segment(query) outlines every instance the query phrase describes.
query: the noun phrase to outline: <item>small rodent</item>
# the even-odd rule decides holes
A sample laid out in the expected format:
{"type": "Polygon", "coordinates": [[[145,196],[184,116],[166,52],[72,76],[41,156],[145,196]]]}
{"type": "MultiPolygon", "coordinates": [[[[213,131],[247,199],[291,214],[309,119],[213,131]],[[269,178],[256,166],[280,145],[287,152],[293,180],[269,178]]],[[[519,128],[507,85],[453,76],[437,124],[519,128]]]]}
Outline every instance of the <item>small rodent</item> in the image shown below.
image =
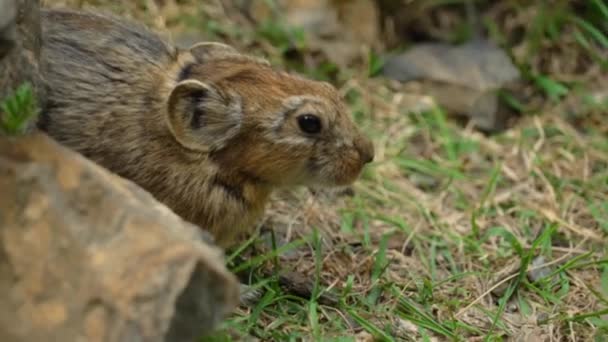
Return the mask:
{"type": "Polygon", "coordinates": [[[42,60],[46,62],[44,80],[49,95],[37,126],[59,142],[145,189],[183,218],[210,231],[220,246],[227,247],[252,228],[262,213],[273,189],[303,185],[337,186],[350,184],[358,177],[364,165],[372,161],[374,154],[372,142],[355,125],[345,104],[334,87],[328,83],[311,80],[274,69],[264,60],[239,53],[232,47],[219,43],[199,43],[188,49],[177,49],[144,26],[110,15],[70,10],[44,9],[41,14],[42,36],[42,60]]]}

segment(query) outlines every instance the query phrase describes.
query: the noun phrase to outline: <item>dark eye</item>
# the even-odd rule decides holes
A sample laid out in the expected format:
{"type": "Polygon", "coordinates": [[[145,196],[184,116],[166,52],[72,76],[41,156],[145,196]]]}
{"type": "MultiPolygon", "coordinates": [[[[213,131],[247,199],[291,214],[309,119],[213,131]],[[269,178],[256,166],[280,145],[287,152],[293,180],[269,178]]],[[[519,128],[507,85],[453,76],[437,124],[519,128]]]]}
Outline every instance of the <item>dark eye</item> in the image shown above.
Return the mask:
{"type": "Polygon", "coordinates": [[[316,116],[311,114],[303,114],[297,118],[300,129],[304,132],[310,134],[315,134],[320,132],[322,127],[320,119],[316,116]]]}

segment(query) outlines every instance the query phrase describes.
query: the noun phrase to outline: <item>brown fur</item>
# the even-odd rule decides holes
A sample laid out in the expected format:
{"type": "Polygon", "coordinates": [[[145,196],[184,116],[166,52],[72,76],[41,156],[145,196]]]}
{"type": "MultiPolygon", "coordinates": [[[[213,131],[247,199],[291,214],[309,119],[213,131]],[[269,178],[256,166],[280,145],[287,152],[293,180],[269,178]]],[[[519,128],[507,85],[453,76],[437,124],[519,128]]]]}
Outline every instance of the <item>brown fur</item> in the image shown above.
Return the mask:
{"type": "Polygon", "coordinates": [[[212,232],[221,246],[228,246],[249,229],[262,214],[271,191],[278,187],[305,185],[344,185],[352,183],[358,176],[363,166],[373,158],[373,146],[352,121],[344,103],[333,86],[274,70],[265,61],[239,53],[230,47],[220,44],[202,44],[185,51],[178,50],[141,26],[107,15],[61,10],[46,10],[42,12],[43,41],[42,53],[49,66],[45,76],[50,102],[44,111],[38,126],[54,138],[114,172],[137,183],[184,218],[212,232]],[[321,118],[324,130],[313,136],[305,134],[299,128],[296,116],[310,112],[321,118]]]}

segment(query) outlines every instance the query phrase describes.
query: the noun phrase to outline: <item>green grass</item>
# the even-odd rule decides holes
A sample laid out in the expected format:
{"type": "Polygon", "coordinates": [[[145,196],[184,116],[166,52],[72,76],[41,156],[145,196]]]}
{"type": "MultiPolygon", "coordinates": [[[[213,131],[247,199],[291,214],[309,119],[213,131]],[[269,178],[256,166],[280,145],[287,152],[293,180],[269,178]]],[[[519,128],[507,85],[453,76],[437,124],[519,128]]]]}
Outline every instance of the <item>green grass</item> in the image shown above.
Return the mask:
{"type": "MultiPolygon", "coordinates": [[[[309,250],[299,250],[315,266],[306,273],[314,276],[315,292],[337,281],[341,286],[338,303],[324,308],[313,294],[311,299],[294,301],[291,312],[267,310],[267,323],[285,317],[301,317],[296,321],[283,321],[279,326],[291,336],[321,340],[352,340],[355,334],[366,334],[382,341],[443,339],[461,341],[480,336],[486,341],[499,341],[522,332],[522,322],[537,319],[538,336],[578,336],[582,339],[601,336],[606,330],[605,318],[608,277],[604,244],[608,217],[608,185],[606,175],[601,169],[586,175],[576,164],[593,154],[598,158],[595,162],[605,165],[608,150],[601,134],[580,135],[564,117],[541,113],[544,109],[558,106],[573,94],[578,85],[560,80],[558,75],[530,68],[523,60],[521,65],[530,83],[545,100],[546,107],[531,107],[506,94],[511,106],[524,115],[517,126],[502,134],[490,137],[466,133],[439,108],[425,113],[409,113],[397,107],[390,108],[387,121],[366,117],[375,101],[382,102],[381,94],[371,101],[347,92],[356,121],[373,136],[380,136],[389,127],[402,127],[402,133],[384,140],[384,156],[373,165],[356,186],[357,196],[341,202],[334,222],[326,222],[325,237],[337,239],[331,246],[357,260],[367,260],[365,269],[352,268],[344,279],[328,271],[319,273],[319,248],[317,244],[308,245],[309,250]],[[529,274],[532,262],[542,255],[550,264],[543,279],[530,281],[529,274]],[[357,236],[361,246],[357,249],[340,242],[340,236],[357,236]],[[517,263],[513,273],[501,274],[509,263],[517,263]],[[504,286],[500,292],[484,291],[500,283],[504,286]],[[429,149],[421,158],[420,144],[429,149]],[[588,293],[589,299],[581,300],[580,293],[588,293]]],[[[583,51],[596,53],[604,45],[605,33],[586,20],[566,13],[564,5],[534,24],[537,32],[530,36],[531,54],[540,53],[542,39],[559,42],[569,22],[574,25],[573,36],[583,51]]],[[[275,329],[242,329],[241,335],[253,335],[264,340],[277,340],[275,329]]],[[[371,54],[366,77],[376,76],[382,62],[379,56],[371,54]]],[[[363,78],[358,93],[373,91],[363,78]]],[[[334,203],[315,199],[324,212],[334,203]]],[[[322,260],[329,269],[334,262],[329,258],[322,260]]],[[[306,221],[299,223],[305,232],[306,221]]],[[[275,303],[274,310],[285,304],[275,303]]]]}
{"type": "Polygon", "coordinates": [[[38,109],[35,96],[32,88],[29,83],[25,83],[20,86],[11,94],[0,102],[0,133],[3,133],[7,135],[16,135],[24,133],[31,122],[37,118],[38,113],[38,109]]]}

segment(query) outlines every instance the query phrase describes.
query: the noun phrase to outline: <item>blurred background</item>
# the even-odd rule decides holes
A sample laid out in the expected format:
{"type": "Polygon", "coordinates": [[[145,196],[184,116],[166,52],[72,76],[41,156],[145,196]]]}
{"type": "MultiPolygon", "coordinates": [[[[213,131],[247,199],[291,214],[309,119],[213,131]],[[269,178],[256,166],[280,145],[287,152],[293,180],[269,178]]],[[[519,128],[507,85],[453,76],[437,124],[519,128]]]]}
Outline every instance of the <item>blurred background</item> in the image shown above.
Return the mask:
{"type": "Polygon", "coordinates": [[[145,0],[128,2],[107,0],[47,0],[42,3],[48,6],[66,6],[84,8],[99,7],[141,20],[158,30],[168,32],[174,41],[183,46],[202,40],[218,40],[230,43],[244,50],[264,55],[275,63],[316,78],[342,84],[356,76],[380,76],[401,82],[394,85],[407,95],[412,109],[424,108],[429,99],[418,98],[414,95],[430,96],[450,113],[472,121],[480,130],[492,132],[506,128],[517,115],[542,110],[548,99],[554,105],[559,99],[569,120],[584,125],[588,123],[607,132],[598,115],[592,113],[595,107],[605,108],[607,96],[605,70],[608,62],[607,5],[601,0],[575,1],[555,0],[551,1],[417,0],[238,0],[212,1],[172,0],[145,0]]]}

